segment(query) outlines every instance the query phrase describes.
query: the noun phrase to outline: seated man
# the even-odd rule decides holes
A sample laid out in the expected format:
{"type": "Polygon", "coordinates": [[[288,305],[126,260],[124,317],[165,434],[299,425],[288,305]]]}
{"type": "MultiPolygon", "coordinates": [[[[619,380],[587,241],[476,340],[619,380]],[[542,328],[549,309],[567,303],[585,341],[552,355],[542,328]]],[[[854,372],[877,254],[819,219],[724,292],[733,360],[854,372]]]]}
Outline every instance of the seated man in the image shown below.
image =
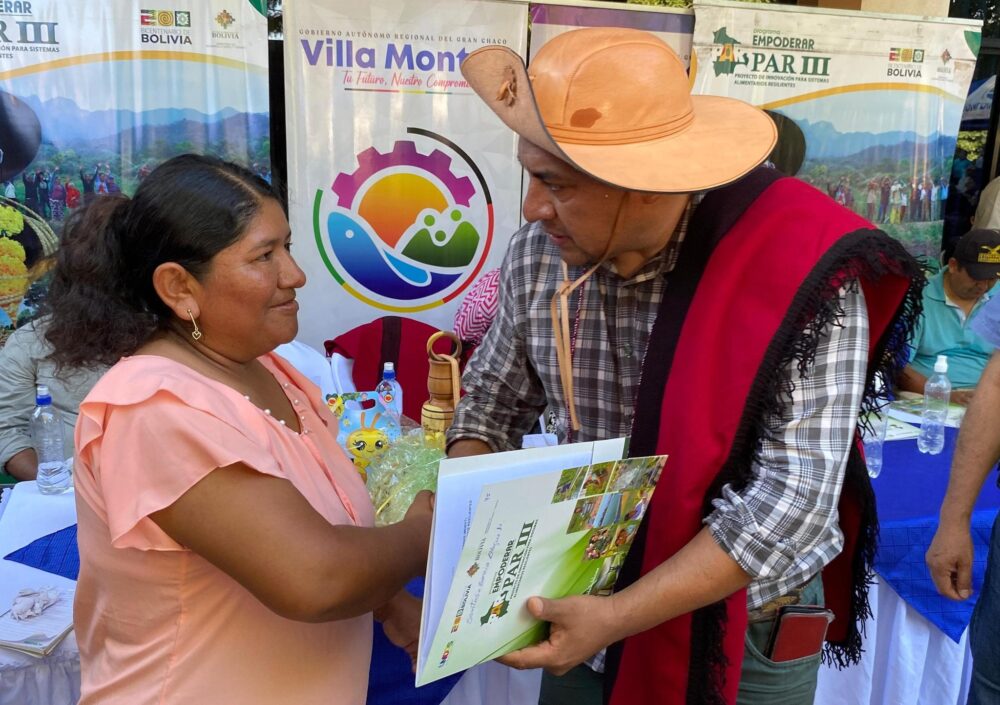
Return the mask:
{"type": "Polygon", "coordinates": [[[900,390],[922,393],[927,379],[932,373],[936,355],[947,354],[949,362],[948,374],[953,387],[952,401],[963,405],[968,403],[994,347],[975,332],[969,324],[987,299],[1000,274],[1000,230],[971,230],[959,240],[946,267],[930,279],[923,293],[923,315],[914,338],[911,361],[899,377],[900,390]]]}
{"type": "Polygon", "coordinates": [[[37,472],[37,459],[30,432],[30,418],[35,405],[35,391],[38,384],[48,385],[55,406],[63,421],[65,450],[67,457],[73,454],[73,440],[79,405],[105,370],[57,370],[55,364],[47,359],[51,349],[44,337],[46,319],[40,319],[15,330],[0,352],[0,470],[19,480],[35,479],[37,472]]]}

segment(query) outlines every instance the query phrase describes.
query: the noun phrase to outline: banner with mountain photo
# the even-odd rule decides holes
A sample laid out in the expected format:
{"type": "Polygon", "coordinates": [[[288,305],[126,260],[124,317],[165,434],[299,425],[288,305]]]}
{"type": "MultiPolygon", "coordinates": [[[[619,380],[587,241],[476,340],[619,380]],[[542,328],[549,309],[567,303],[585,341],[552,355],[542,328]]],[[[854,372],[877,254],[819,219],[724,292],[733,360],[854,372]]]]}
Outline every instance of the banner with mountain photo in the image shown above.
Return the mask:
{"type": "Polygon", "coordinates": [[[467,54],[484,45],[503,44],[524,57],[527,37],[527,4],[481,0],[430,0],[419,3],[400,3],[389,0],[302,0],[286,4],[284,17],[290,220],[297,259],[309,278],[300,293],[300,340],[322,350],[322,342],[358,325],[386,315],[402,315],[450,330],[460,298],[481,274],[500,265],[509,237],[519,228],[520,169],[516,162],[514,134],[500,122],[463,79],[458,65],[467,54]]]}
{"type": "Polygon", "coordinates": [[[962,177],[950,180],[957,135],[980,44],[980,21],[876,14],[711,0],[694,2],[696,20],[691,74],[694,93],[739,98],[769,111],[779,127],[779,143],[770,159],[778,168],[809,183],[865,217],[901,241],[910,252],[936,266],[941,245],[944,205],[962,177]]]}
{"type": "Polygon", "coordinates": [[[269,177],[269,135],[266,19],[263,0],[172,0],[164,5],[126,0],[106,0],[97,3],[56,0],[13,0],[0,3],[0,246],[0,340],[14,327],[32,317],[43,294],[64,221],[77,209],[104,194],[131,193],[152,168],[169,157],[184,152],[210,153],[255,167],[262,176],[269,177]]]}

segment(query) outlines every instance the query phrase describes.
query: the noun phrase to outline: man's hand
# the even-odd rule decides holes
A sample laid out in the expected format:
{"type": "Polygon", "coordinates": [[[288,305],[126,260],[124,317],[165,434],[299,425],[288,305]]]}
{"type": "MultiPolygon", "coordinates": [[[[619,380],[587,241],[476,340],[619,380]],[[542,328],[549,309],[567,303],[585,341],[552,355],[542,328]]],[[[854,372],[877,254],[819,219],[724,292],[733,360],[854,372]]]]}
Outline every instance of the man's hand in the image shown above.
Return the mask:
{"type": "Polygon", "coordinates": [[[964,406],[968,406],[972,399],[975,391],[975,388],[966,388],[960,389],[952,390],[950,397],[950,402],[964,406]]]}
{"type": "Polygon", "coordinates": [[[952,600],[965,600],[971,596],[971,569],[973,557],[973,546],[968,525],[958,521],[942,521],[926,554],[925,559],[932,578],[939,593],[952,600]]]}
{"type": "Polygon", "coordinates": [[[415,673],[418,647],[422,604],[420,600],[410,595],[404,589],[381,609],[376,611],[375,615],[382,623],[383,631],[390,642],[404,650],[410,657],[412,667],[415,673]]]}
{"type": "Polygon", "coordinates": [[[481,440],[477,439],[461,439],[451,444],[447,452],[448,458],[457,458],[477,455],[488,454],[492,452],[488,444],[481,440]]]}
{"type": "Polygon", "coordinates": [[[527,608],[535,618],[550,622],[550,631],[548,639],[538,644],[508,654],[498,659],[502,664],[519,669],[543,668],[555,675],[562,675],[623,636],[617,633],[613,611],[613,603],[611,598],[589,596],[575,596],[553,600],[537,597],[529,598],[527,608]]]}
{"type": "Polygon", "coordinates": [[[12,456],[6,463],[4,469],[6,473],[21,481],[37,479],[37,456],[34,448],[27,448],[12,456]]]}

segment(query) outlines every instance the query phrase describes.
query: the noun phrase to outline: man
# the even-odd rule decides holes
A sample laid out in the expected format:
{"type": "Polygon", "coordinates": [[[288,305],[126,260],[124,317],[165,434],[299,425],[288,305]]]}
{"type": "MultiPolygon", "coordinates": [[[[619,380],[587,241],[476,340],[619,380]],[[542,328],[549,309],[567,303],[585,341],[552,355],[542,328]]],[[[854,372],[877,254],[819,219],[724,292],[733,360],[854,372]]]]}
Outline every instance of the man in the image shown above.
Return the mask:
{"type": "MultiPolygon", "coordinates": [[[[49,387],[55,409],[60,413],[64,429],[64,439],[71,443],[80,404],[105,371],[104,367],[89,369],[59,369],[49,358],[52,349],[44,337],[48,319],[40,318],[20,327],[12,333],[0,351],[0,471],[10,475],[19,480],[33,480],[37,474],[37,457],[30,429],[30,422],[35,402],[35,391],[40,383],[49,387]]],[[[66,449],[68,455],[72,455],[72,446],[66,449]]]]}
{"type": "Polygon", "coordinates": [[[841,582],[826,595],[840,613],[837,657],[848,659],[861,653],[855,618],[864,614],[865,557],[870,555],[874,513],[855,431],[858,408],[876,368],[900,353],[908,324],[919,307],[918,268],[897,243],[804,183],[755,166],[765,160],[776,141],[775,127],[761,111],[731,99],[690,95],[685,67],[664,43],[644,31],[594,28],[567,32],[542,47],[528,72],[514,52],[495,46],[476,50],[462,64],[463,75],[484,101],[519,135],[518,156],[530,179],[523,207],[527,224],[514,236],[502,266],[498,315],[462,379],[466,391],[448,435],[450,456],[469,455],[516,448],[544,408],[555,414],[561,441],[631,436],[631,455],[671,455],[614,596],[528,601],[532,614],[551,623],[550,639],[504,659],[516,668],[540,667],[569,677],[543,679],[542,702],[600,703],[603,665],[599,651],[612,644],[603,685],[612,703],[734,702],[764,697],[776,704],[772,681],[789,702],[812,702],[820,654],[819,638],[812,658],[777,665],[761,655],[778,604],[823,602],[823,586],[816,576],[846,544],[860,549],[841,561],[841,582]]]}
{"type": "MultiPolygon", "coordinates": [[[[971,596],[971,572],[973,549],[970,533],[971,516],[976,499],[985,481],[1000,459],[1000,435],[997,431],[996,419],[1000,411],[1000,353],[994,353],[984,371],[977,392],[963,420],[956,447],[947,491],[940,512],[939,526],[925,558],[937,589],[942,595],[955,600],[965,600],[971,596]]],[[[968,701],[969,705],[985,705],[1000,702],[1000,677],[996,666],[1000,657],[1000,516],[992,531],[985,578],[972,618],[969,643],[973,656],[973,670],[968,701]]],[[[1000,298],[994,298],[972,325],[985,339],[1000,347],[1000,298]]]]}
{"type": "Polygon", "coordinates": [[[977,229],[1000,229],[1000,176],[991,180],[983,189],[979,195],[978,205],[975,213],[973,227],[977,229]]]}
{"type": "Polygon", "coordinates": [[[969,403],[985,366],[996,347],[972,329],[971,325],[983,304],[990,298],[990,294],[1000,275],[1000,230],[971,230],[959,240],[947,265],[929,280],[923,292],[923,315],[913,341],[912,358],[899,377],[899,389],[922,394],[928,377],[932,374],[937,354],[948,355],[948,373],[953,389],[951,401],[964,405],[969,403]]]}

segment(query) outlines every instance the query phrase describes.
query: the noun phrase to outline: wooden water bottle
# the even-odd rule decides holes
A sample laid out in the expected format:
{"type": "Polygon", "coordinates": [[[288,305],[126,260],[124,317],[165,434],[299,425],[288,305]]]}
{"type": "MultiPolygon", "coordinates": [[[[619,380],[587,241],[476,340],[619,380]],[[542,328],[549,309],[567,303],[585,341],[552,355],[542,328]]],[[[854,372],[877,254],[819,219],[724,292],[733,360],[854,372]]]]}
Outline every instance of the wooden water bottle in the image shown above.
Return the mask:
{"type": "Polygon", "coordinates": [[[451,424],[460,395],[460,383],[459,359],[462,349],[461,343],[457,335],[449,331],[440,331],[430,336],[427,343],[427,350],[429,361],[428,384],[429,400],[423,404],[421,415],[421,425],[427,433],[444,433],[451,424]],[[436,341],[443,337],[450,338],[454,345],[454,352],[450,354],[437,354],[432,347],[436,341]]]}

